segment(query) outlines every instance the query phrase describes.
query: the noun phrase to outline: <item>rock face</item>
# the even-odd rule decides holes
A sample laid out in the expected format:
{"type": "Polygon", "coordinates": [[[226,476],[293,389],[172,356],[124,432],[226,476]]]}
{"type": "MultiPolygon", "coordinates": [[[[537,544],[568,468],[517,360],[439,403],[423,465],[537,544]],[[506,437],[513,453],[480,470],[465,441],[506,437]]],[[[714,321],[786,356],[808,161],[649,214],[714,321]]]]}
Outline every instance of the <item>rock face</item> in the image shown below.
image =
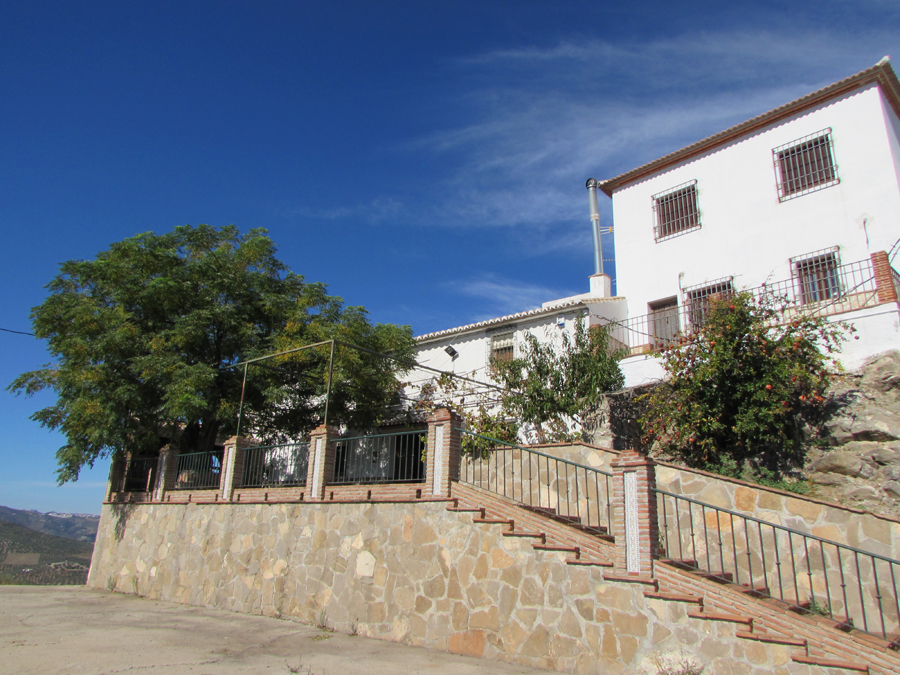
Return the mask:
{"type": "Polygon", "coordinates": [[[829,500],[856,506],[879,513],[900,516],[900,351],[891,351],[873,358],[860,371],[837,377],[832,387],[822,439],[829,446],[812,448],[808,453],[806,469],[810,480],[820,486],[821,496],[829,500]]]}

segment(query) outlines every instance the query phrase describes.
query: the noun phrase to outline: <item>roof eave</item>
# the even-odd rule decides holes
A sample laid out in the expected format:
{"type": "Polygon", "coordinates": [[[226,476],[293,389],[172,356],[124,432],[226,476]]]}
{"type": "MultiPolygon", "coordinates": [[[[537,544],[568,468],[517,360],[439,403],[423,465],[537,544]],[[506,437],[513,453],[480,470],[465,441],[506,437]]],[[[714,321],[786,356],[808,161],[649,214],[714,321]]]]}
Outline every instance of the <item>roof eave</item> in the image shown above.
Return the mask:
{"type": "Polygon", "coordinates": [[[877,64],[858,73],[716,134],[598,184],[601,190],[610,197],[619,189],[653,174],[743,136],[747,135],[804,110],[817,106],[824,102],[873,83],[878,84],[895,113],[900,117],[900,83],[888,60],[884,59],[877,64]]]}

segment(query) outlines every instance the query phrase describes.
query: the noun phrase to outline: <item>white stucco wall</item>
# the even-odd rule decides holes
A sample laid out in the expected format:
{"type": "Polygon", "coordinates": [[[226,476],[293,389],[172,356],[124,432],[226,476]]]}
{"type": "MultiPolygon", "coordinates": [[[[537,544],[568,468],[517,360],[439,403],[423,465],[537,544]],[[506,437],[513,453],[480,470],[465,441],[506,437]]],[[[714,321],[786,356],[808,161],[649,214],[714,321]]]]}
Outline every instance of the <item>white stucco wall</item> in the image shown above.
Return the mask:
{"type": "Polygon", "coordinates": [[[619,291],[628,298],[629,317],[648,314],[648,302],[677,295],[683,305],[682,288],[733,275],[735,288],[759,286],[768,280],[776,281],[792,278],[789,258],[839,245],[842,264],[867,259],[872,251],[888,250],[900,235],[900,192],[898,188],[900,123],[876,85],[872,84],[658,173],[614,192],[613,201],[619,291]],[[831,127],[839,184],[779,203],[772,149],[831,127]],[[702,228],[659,242],[654,241],[653,195],[696,179],[702,228]]]}

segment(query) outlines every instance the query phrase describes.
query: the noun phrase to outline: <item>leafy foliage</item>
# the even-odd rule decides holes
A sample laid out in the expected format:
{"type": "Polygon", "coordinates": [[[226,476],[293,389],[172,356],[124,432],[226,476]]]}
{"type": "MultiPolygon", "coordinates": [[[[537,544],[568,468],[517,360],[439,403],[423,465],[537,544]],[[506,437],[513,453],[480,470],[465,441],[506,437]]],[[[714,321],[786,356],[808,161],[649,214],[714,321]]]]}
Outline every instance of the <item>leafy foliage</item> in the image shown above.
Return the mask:
{"type": "MultiPolygon", "coordinates": [[[[35,335],[46,340],[56,363],[18,377],[8,389],[29,394],[51,388],[57,395],[56,403],[32,415],[43,426],[62,431],[67,443],[57,452],[59,482],[77,479],[81,467],[120,450],[151,454],[170,441],[185,451],[209,450],[221,436],[234,434],[242,385],[243,369],[230,367],[240,361],[332,338],[411,361],[413,341],[409,327],[370,324],[363,308],[344,306],[340,298],[327,296],[324,284],[306,282],[275,257],[275,246],[262,229],[240,234],[234,226],[218,228],[182,226],[167,234],[146,233],[118,242],[92,260],[74,260],[61,264],[61,272],[48,286],[51,295],[31,312],[35,335]]],[[[321,424],[328,367],[329,345],[280,357],[249,369],[245,400],[246,430],[267,439],[286,438],[321,424]]],[[[396,399],[399,387],[391,361],[344,347],[337,350],[329,421],[361,428],[371,426],[396,399]]]]}
{"type": "Polygon", "coordinates": [[[562,332],[555,342],[542,342],[532,333],[525,334],[521,357],[505,362],[493,362],[493,369],[498,379],[510,392],[504,397],[503,405],[508,414],[535,427],[539,442],[570,439],[573,424],[582,425],[585,412],[595,408],[603,394],[621,388],[624,384],[624,378],[619,367],[617,355],[610,350],[609,327],[587,326],[583,317],[579,317],[572,333],[562,332]]]}
{"type": "Polygon", "coordinates": [[[490,369],[491,377],[502,389],[484,388],[449,374],[442,375],[424,388],[419,408],[433,409],[439,405],[449,405],[461,412],[469,431],[508,443],[516,443],[521,429],[526,429],[537,442],[568,441],[575,437],[574,425],[582,423],[584,413],[595,407],[603,393],[620,388],[624,382],[616,356],[609,351],[609,329],[600,327],[586,327],[583,317],[578,319],[573,334],[562,332],[552,341],[541,341],[532,333],[526,332],[521,348],[522,356],[510,361],[492,361],[490,369]]]}
{"type": "Polygon", "coordinates": [[[706,319],[695,339],[684,339],[663,351],[662,359],[668,377],[649,395],[647,412],[642,419],[645,444],[652,445],[658,453],[677,456],[690,465],[739,473],[748,472],[772,479],[799,463],[802,458],[801,419],[814,420],[830,378],[828,355],[839,349],[845,337],[841,328],[823,319],[801,314],[770,296],[755,300],[747,291],[731,296],[712,298],[706,319]]]}

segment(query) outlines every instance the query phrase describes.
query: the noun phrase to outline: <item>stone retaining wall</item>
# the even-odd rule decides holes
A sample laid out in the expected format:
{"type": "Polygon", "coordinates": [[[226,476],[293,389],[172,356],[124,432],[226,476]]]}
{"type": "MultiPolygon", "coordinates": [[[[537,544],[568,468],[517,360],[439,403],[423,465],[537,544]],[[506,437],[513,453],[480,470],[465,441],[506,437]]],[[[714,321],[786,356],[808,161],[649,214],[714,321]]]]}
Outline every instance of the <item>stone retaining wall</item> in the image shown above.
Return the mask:
{"type": "Polygon", "coordinates": [[[373,637],[569,672],[594,673],[655,672],[655,657],[681,653],[695,656],[714,673],[782,674],[811,672],[806,666],[790,662],[790,647],[739,640],[731,623],[688,620],[683,603],[646,599],[643,585],[604,581],[603,568],[566,565],[565,554],[535,551],[527,538],[502,537],[500,525],[473,525],[469,514],[446,512],[447,502],[411,503],[268,504],[204,503],[105,504],[89,577],[89,586],[185,603],[295,619],[373,637]]]}

